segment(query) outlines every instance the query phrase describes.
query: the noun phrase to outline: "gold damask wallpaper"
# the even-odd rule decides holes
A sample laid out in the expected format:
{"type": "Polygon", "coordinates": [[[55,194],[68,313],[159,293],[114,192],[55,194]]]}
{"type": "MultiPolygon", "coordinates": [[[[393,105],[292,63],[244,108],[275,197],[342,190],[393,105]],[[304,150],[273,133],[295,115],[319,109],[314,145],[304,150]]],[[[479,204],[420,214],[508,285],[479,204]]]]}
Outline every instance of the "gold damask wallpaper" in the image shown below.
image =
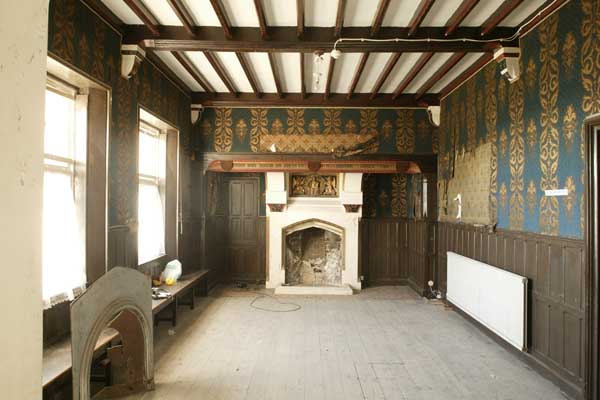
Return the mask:
{"type": "Polygon", "coordinates": [[[521,40],[521,79],[511,85],[501,78],[498,66],[494,61],[442,102],[442,123],[440,128],[438,169],[440,180],[447,181],[452,175],[455,152],[468,151],[484,143],[491,143],[490,210],[500,228],[579,238],[583,236],[584,150],[583,122],[586,117],[600,112],[600,3],[593,0],[570,1],[569,3],[521,40]],[[564,197],[545,197],[544,190],[558,188],[569,188],[569,195],[564,197]]]}

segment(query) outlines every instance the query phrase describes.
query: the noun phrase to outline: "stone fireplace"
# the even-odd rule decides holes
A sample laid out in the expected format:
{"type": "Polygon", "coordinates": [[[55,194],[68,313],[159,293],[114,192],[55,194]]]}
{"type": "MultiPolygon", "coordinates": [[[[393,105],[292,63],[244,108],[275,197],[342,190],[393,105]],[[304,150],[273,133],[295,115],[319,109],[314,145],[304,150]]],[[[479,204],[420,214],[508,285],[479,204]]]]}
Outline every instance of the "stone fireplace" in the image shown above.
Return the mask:
{"type": "Polygon", "coordinates": [[[331,175],[308,174],[304,177],[282,172],[266,172],[267,229],[268,249],[266,287],[276,289],[276,293],[327,294],[352,294],[352,290],[361,290],[361,280],[358,274],[358,226],[362,213],[361,173],[342,173],[331,175]],[[306,190],[298,186],[298,182],[306,182],[306,190]]]}

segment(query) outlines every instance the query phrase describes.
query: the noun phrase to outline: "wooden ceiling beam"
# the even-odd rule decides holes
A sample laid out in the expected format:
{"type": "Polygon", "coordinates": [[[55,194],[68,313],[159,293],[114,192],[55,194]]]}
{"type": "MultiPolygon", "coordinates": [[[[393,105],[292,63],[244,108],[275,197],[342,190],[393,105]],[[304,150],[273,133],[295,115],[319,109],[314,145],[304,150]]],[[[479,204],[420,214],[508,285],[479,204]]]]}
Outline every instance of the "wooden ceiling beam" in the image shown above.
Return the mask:
{"type": "Polygon", "coordinates": [[[359,93],[348,99],[344,93],[331,93],[327,99],[320,93],[307,93],[304,98],[300,93],[282,93],[281,97],[275,93],[264,93],[262,97],[258,98],[252,93],[240,93],[237,97],[229,93],[220,93],[214,96],[201,92],[193,92],[192,97],[192,103],[198,103],[208,107],[229,107],[236,106],[247,107],[254,106],[263,107],[276,106],[299,107],[337,107],[360,108],[371,107],[375,108],[382,107],[426,107],[430,105],[439,105],[439,98],[437,94],[426,94],[417,100],[414,94],[404,94],[394,99],[390,94],[382,94],[371,101],[369,93],[359,93]]]}
{"type": "Polygon", "coordinates": [[[257,16],[259,24],[259,27],[262,39],[264,40],[268,39],[268,27],[266,22],[266,18],[264,12],[263,6],[262,4],[262,0],[254,0],[254,3],[257,16]]]}
{"type": "Polygon", "coordinates": [[[246,59],[244,54],[240,52],[235,52],[236,56],[252,88],[255,95],[259,98],[263,95],[257,83],[254,74],[249,64],[246,59]]]}
{"type": "Polygon", "coordinates": [[[304,99],[306,96],[306,91],[305,72],[304,53],[298,53],[299,55],[300,69],[301,89],[301,97],[304,99]]]}
{"type": "Polygon", "coordinates": [[[421,1],[411,20],[409,24],[409,28],[408,35],[411,36],[415,33],[420,26],[422,22],[433,5],[436,0],[421,0],[421,1]]]}
{"type": "Polygon", "coordinates": [[[541,6],[531,15],[525,20],[520,35],[522,36],[529,32],[532,29],[539,23],[547,17],[569,2],[569,0],[548,0],[541,6]]]}
{"type": "Polygon", "coordinates": [[[417,62],[399,84],[396,89],[393,93],[392,98],[395,99],[401,95],[402,93],[422,70],[432,57],[434,53],[423,53],[417,62]]]}
{"type": "Polygon", "coordinates": [[[302,38],[304,34],[304,28],[305,30],[304,21],[304,13],[305,9],[304,0],[296,0],[297,12],[297,29],[296,33],[298,38],[302,38]]]}
{"type": "Polygon", "coordinates": [[[274,54],[272,53],[268,53],[268,57],[270,66],[276,87],[277,95],[279,98],[283,98],[284,96],[281,86],[281,82],[278,69],[277,70],[277,65],[274,54]]]}
{"type": "Polygon", "coordinates": [[[208,82],[201,73],[201,72],[196,69],[186,55],[181,52],[172,52],[173,55],[177,60],[192,77],[208,94],[213,95],[215,94],[214,88],[208,82]]]}
{"type": "Polygon", "coordinates": [[[219,20],[222,29],[224,34],[227,39],[232,39],[233,37],[231,30],[231,26],[228,19],[222,4],[221,4],[220,0],[210,0],[212,6],[219,20]]]}
{"type": "Polygon", "coordinates": [[[450,18],[446,24],[447,28],[445,33],[445,37],[451,35],[468,15],[479,2],[481,0],[463,0],[462,4],[461,4],[450,18]]]}
{"type": "Polygon", "coordinates": [[[232,82],[228,75],[226,74],[225,70],[215,55],[210,52],[204,51],[203,53],[223,83],[227,88],[230,93],[237,95],[238,92],[232,82]]]}
{"type": "Polygon", "coordinates": [[[481,28],[481,36],[484,36],[488,34],[493,30],[510,14],[524,1],[522,0],[507,0],[509,1],[504,1],[500,7],[484,22],[481,28]]]}
{"type": "Polygon", "coordinates": [[[194,30],[195,24],[194,20],[189,11],[183,3],[182,0],[166,0],[178,18],[190,35],[194,35],[194,30]]]}
{"type": "Polygon", "coordinates": [[[370,99],[374,99],[377,96],[380,89],[386,80],[397,63],[402,53],[394,53],[388,60],[383,70],[379,76],[375,84],[372,89],[371,96],[370,94],[370,99]]]}
{"type": "Polygon", "coordinates": [[[344,19],[345,11],[347,0],[338,0],[338,5],[336,17],[336,22],[334,30],[334,37],[338,39],[341,35],[341,31],[342,33],[344,19]]]}
{"type": "Polygon", "coordinates": [[[326,81],[324,96],[325,99],[328,99],[330,95],[331,82],[332,82],[334,71],[336,59],[330,57],[330,59],[326,81]]]}
{"type": "Polygon", "coordinates": [[[483,54],[480,58],[445,87],[441,90],[440,94],[440,99],[445,97],[448,95],[474,75],[481,69],[489,62],[493,59],[493,54],[483,54]]]}
{"type": "Polygon", "coordinates": [[[354,95],[354,91],[360,79],[362,73],[365,67],[367,61],[369,57],[370,53],[363,53],[360,60],[356,70],[355,71],[349,90],[347,94],[347,99],[351,99],[354,95]]]}
{"type": "Polygon", "coordinates": [[[442,66],[439,70],[434,73],[421,87],[417,92],[416,97],[417,101],[420,98],[450,71],[467,53],[461,52],[463,53],[456,53],[449,58],[442,66]]]}
{"type": "Polygon", "coordinates": [[[377,36],[381,27],[385,14],[390,3],[390,0],[380,0],[377,10],[371,25],[370,32],[370,36],[373,37],[377,36]]]}
{"type": "MultiPolygon", "coordinates": [[[[305,27],[302,39],[297,38],[296,27],[269,27],[269,40],[263,40],[259,27],[237,27],[231,28],[232,39],[227,39],[223,30],[218,27],[207,27],[199,26],[195,28],[195,34],[192,38],[183,26],[160,26],[160,36],[156,37],[148,33],[147,28],[132,25],[124,27],[125,33],[123,39],[124,44],[142,44],[148,49],[171,51],[234,51],[285,52],[301,52],[312,53],[316,51],[330,52],[336,39],[333,35],[334,27],[327,28],[319,27],[305,27]]],[[[378,38],[385,39],[397,38],[418,39],[431,38],[435,41],[411,42],[394,41],[386,42],[340,42],[336,47],[343,52],[461,52],[492,52],[501,42],[493,39],[511,36],[516,33],[516,29],[499,27],[486,37],[491,42],[451,41],[444,41],[446,27],[422,27],[413,35],[409,37],[407,28],[382,27],[379,31],[378,38]]],[[[369,37],[370,27],[344,27],[344,38],[360,38],[369,37]]],[[[458,27],[453,36],[468,39],[481,39],[480,28],[458,27]]],[[[518,46],[518,40],[511,42],[502,42],[504,46],[518,46]]]]}
{"type": "Polygon", "coordinates": [[[159,70],[181,90],[189,96],[192,90],[176,73],[163,62],[161,58],[157,56],[154,52],[147,52],[146,57],[149,61],[152,64],[159,70]]]}
{"type": "Polygon", "coordinates": [[[144,24],[146,28],[150,31],[153,36],[159,36],[160,32],[158,28],[159,23],[149,10],[141,0],[124,0],[125,4],[129,7],[144,24]]]}

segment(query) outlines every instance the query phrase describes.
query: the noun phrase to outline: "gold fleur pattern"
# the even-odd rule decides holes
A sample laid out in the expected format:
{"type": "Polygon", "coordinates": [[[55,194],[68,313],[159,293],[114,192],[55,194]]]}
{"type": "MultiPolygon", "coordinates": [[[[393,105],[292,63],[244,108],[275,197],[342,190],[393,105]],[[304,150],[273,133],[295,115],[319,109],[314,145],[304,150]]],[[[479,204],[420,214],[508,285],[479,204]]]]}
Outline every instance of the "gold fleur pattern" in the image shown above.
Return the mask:
{"type": "Polygon", "coordinates": [[[360,135],[372,135],[377,134],[377,110],[368,109],[366,110],[360,110],[360,135]]]}
{"type": "Polygon", "coordinates": [[[581,76],[584,92],[582,107],[586,114],[594,114],[600,112],[600,3],[595,0],[581,0],[583,15],[583,21],[581,27],[581,35],[583,39],[583,44],[581,50],[581,76]]]}
{"type": "Polygon", "coordinates": [[[236,122],[235,132],[240,141],[243,141],[247,133],[247,125],[244,119],[239,119],[237,123],[236,122]]]}
{"type": "Polygon", "coordinates": [[[271,135],[279,135],[283,134],[283,125],[282,121],[278,118],[275,118],[272,123],[271,128],[271,135]]]}
{"type": "Polygon", "coordinates": [[[57,55],[65,60],[72,62],[74,61],[75,49],[74,45],[75,41],[75,2],[60,0],[55,2],[55,8],[61,11],[54,14],[54,24],[55,28],[51,40],[52,49],[57,55]]]}
{"type": "Polygon", "coordinates": [[[309,123],[308,132],[309,134],[316,135],[320,134],[320,124],[316,119],[312,119],[309,123]]]}
{"type": "Polygon", "coordinates": [[[511,176],[510,181],[510,202],[509,225],[511,229],[518,230],[522,230],[524,221],[524,200],[523,196],[524,184],[523,178],[525,161],[524,150],[525,145],[523,137],[524,125],[523,115],[524,107],[524,103],[523,82],[520,80],[515,83],[511,84],[509,88],[509,94],[510,100],[509,105],[510,127],[510,134],[511,138],[510,145],[510,159],[509,163],[511,176]]]}
{"type": "Polygon", "coordinates": [[[390,138],[392,134],[393,128],[392,122],[389,120],[385,120],[382,126],[382,131],[384,138],[388,139],[390,138]]]}
{"type": "Polygon", "coordinates": [[[472,151],[476,146],[476,82],[474,79],[470,79],[466,85],[467,96],[466,97],[467,104],[466,105],[467,133],[467,151],[472,151]]]}
{"type": "Polygon", "coordinates": [[[568,176],[565,180],[564,188],[568,190],[568,195],[563,197],[562,196],[563,205],[568,221],[572,223],[575,205],[577,197],[577,189],[575,183],[575,181],[572,176],[568,176]]]}
{"type": "Polygon", "coordinates": [[[439,142],[438,144],[439,136],[439,129],[435,128],[437,129],[432,129],[431,137],[432,141],[432,151],[434,154],[438,154],[439,150],[439,142]]]}
{"type": "Polygon", "coordinates": [[[430,126],[431,126],[429,122],[421,119],[417,125],[417,130],[419,138],[420,138],[423,142],[426,138],[430,133],[430,126]]]}
{"type": "Polygon", "coordinates": [[[413,153],[415,149],[414,111],[405,109],[397,111],[397,118],[396,123],[397,127],[396,138],[396,147],[398,152],[403,153],[413,153]]]}
{"type": "Polygon", "coordinates": [[[381,190],[378,200],[379,200],[379,205],[382,210],[383,210],[387,209],[388,205],[388,201],[389,197],[387,193],[383,190],[381,190]]]}
{"type": "Polygon", "coordinates": [[[393,217],[400,217],[405,218],[408,216],[407,199],[407,175],[399,175],[397,174],[392,177],[392,192],[391,209],[393,217]]]}
{"type": "Polygon", "coordinates": [[[499,193],[500,197],[500,206],[503,211],[505,211],[507,203],[507,188],[505,183],[503,182],[502,182],[499,193]]]}
{"type": "MultiPolygon", "coordinates": [[[[558,114],[557,103],[559,84],[559,70],[557,58],[558,47],[557,34],[558,18],[555,14],[539,27],[539,38],[541,46],[540,55],[541,66],[539,80],[539,88],[540,103],[542,110],[540,120],[541,129],[540,138],[540,166],[541,176],[540,187],[541,191],[559,188],[557,175],[559,155],[559,134],[556,126],[558,122],[558,114]]],[[[559,225],[558,216],[559,210],[557,197],[542,196],[540,202],[540,220],[539,225],[542,233],[554,235],[558,234],[559,225]]]]}
{"type": "Polygon", "coordinates": [[[527,144],[528,142],[529,152],[532,153],[535,149],[535,147],[537,139],[537,127],[534,119],[532,117],[529,121],[527,128],[527,144]]]}
{"type": "Polygon", "coordinates": [[[535,87],[537,77],[536,64],[533,58],[533,57],[529,59],[526,69],[525,74],[527,87],[530,93],[533,93],[533,91],[535,87]]]}
{"type": "Polygon", "coordinates": [[[82,34],[79,40],[79,62],[83,65],[88,65],[90,61],[90,54],[87,36],[86,34],[82,34]]]}
{"type": "Polygon", "coordinates": [[[485,107],[486,109],[485,115],[486,135],[487,141],[491,143],[491,155],[490,166],[491,170],[490,179],[490,215],[496,215],[497,207],[497,147],[496,143],[497,133],[497,117],[496,74],[496,68],[493,66],[489,66],[484,70],[485,90],[487,94],[485,107]]]}
{"type": "Polygon", "coordinates": [[[300,108],[290,108],[286,110],[288,114],[287,123],[288,125],[287,134],[305,134],[304,121],[304,109],[300,108]]]}
{"type": "Polygon", "coordinates": [[[230,152],[232,147],[232,108],[217,108],[215,111],[215,122],[214,145],[215,152],[230,152]]]}
{"type": "Polygon", "coordinates": [[[348,134],[356,134],[357,132],[357,127],[354,121],[355,120],[349,119],[351,120],[348,120],[345,126],[345,133],[348,134]]]}
{"type": "Polygon", "coordinates": [[[103,79],[105,74],[104,70],[105,50],[105,34],[104,25],[99,23],[94,25],[94,52],[92,64],[91,69],[91,75],[97,78],[103,79]]]}
{"type": "Polygon", "coordinates": [[[535,184],[533,180],[531,180],[528,185],[527,192],[527,201],[528,211],[530,215],[534,213],[537,203],[537,189],[535,184]]]}
{"type": "Polygon", "coordinates": [[[498,98],[500,103],[502,104],[506,104],[507,100],[507,85],[506,80],[502,79],[499,79],[498,84],[498,98]]]}
{"type": "Polygon", "coordinates": [[[562,57],[563,67],[568,77],[570,77],[573,72],[575,61],[577,54],[577,43],[573,32],[568,32],[565,37],[562,48],[562,57]]]}
{"type": "Polygon", "coordinates": [[[377,209],[376,186],[376,179],[375,175],[371,174],[364,174],[363,177],[363,193],[365,198],[364,200],[363,215],[369,217],[373,218],[377,216],[377,209]]]}
{"type": "Polygon", "coordinates": [[[326,134],[338,134],[342,133],[341,126],[341,109],[327,109],[322,113],[324,113],[323,126],[324,124],[323,133],[326,134]]]}
{"type": "Polygon", "coordinates": [[[562,131],[563,137],[564,142],[568,151],[571,152],[576,131],[577,127],[577,115],[573,105],[569,104],[565,110],[563,121],[563,127],[562,131]]]}
{"type": "Polygon", "coordinates": [[[502,156],[505,156],[506,154],[507,149],[508,137],[506,131],[503,129],[500,134],[499,141],[500,148],[499,149],[502,156]]]}
{"type": "Polygon", "coordinates": [[[206,138],[211,135],[212,131],[212,126],[209,120],[207,119],[203,119],[202,122],[201,127],[201,131],[204,137],[206,138]]]}
{"type": "Polygon", "coordinates": [[[260,136],[268,134],[267,109],[263,108],[253,108],[251,110],[250,127],[251,125],[250,134],[250,147],[252,152],[256,152],[259,150],[260,136]]]}

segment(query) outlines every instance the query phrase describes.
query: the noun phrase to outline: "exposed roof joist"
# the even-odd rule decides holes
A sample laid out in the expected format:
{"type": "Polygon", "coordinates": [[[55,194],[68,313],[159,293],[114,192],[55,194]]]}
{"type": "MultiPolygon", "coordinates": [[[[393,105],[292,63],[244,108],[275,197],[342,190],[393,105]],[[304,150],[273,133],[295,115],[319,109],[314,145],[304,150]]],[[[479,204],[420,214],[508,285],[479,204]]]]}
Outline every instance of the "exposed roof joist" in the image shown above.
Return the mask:
{"type": "Polygon", "coordinates": [[[184,27],[190,35],[194,35],[194,29],[195,23],[193,18],[188,10],[181,0],[166,0],[184,27]]]}
{"type": "Polygon", "coordinates": [[[420,26],[422,22],[433,5],[436,0],[421,0],[421,1],[418,7],[409,24],[409,30],[408,35],[411,36],[415,33],[420,26]]]}
{"type": "Polygon", "coordinates": [[[380,0],[370,30],[370,36],[373,37],[377,36],[381,27],[385,14],[390,3],[390,0],[380,0]]]}
{"type": "Polygon", "coordinates": [[[450,18],[446,24],[447,28],[444,36],[448,36],[452,34],[467,16],[479,2],[481,0],[463,0],[463,2],[450,18]]]}
{"type": "Polygon", "coordinates": [[[153,36],[160,36],[159,23],[149,10],[141,0],[124,0],[125,4],[129,7],[144,24],[145,27],[150,31],[153,36]]]}
{"type": "Polygon", "coordinates": [[[298,38],[302,38],[304,31],[305,27],[304,26],[304,11],[305,9],[304,4],[304,0],[296,0],[297,12],[297,23],[296,34],[298,38]]]}
{"type": "Polygon", "coordinates": [[[414,79],[421,71],[433,56],[433,53],[425,53],[420,56],[417,62],[399,84],[396,89],[393,93],[392,98],[395,99],[401,95],[402,93],[414,79]]]}
{"type": "Polygon", "coordinates": [[[510,14],[524,1],[522,0],[509,0],[504,2],[503,2],[501,6],[483,23],[482,27],[481,36],[485,36],[491,32],[510,14]]]}
{"type": "Polygon", "coordinates": [[[259,28],[260,30],[262,39],[268,39],[268,29],[262,3],[262,0],[254,0],[255,9],[256,11],[259,24],[259,28]]]}
{"type": "Polygon", "coordinates": [[[237,96],[238,92],[231,81],[231,79],[227,75],[223,67],[215,55],[209,52],[205,51],[203,53],[206,58],[210,64],[230,93],[232,93],[237,96]]]}
{"type": "Polygon", "coordinates": [[[277,95],[279,98],[283,98],[284,96],[281,86],[281,80],[279,75],[279,71],[277,67],[277,65],[274,54],[272,53],[268,53],[268,57],[270,68],[271,69],[276,88],[277,95]]]}
{"type": "Polygon", "coordinates": [[[182,53],[178,52],[171,52],[175,58],[198,84],[209,94],[214,95],[214,89],[201,73],[196,69],[186,55],[182,53]]]}
{"type": "Polygon", "coordinates": [[[335,27],[334,32],[334,36],[336,39],[340,37],[342,32],[345,12],[347,0],[339,0],[338,2],[338,6],[337,10],[335,27]]]}
{"type": "Polygon", "coordinates": [[[441,90],[440,95],[440,99],[444,98],[458,87],[492,60],[493,56],[492,54],[484,54],[468,68],[465,70],[457,77],[445,87],[441,90]]]}
{"type": "Polygon", "coordinates": [[[328,99],[330,95],[331,82],[332,82],[335,65],[336,60],[334,58],[330,58],[330,59],[326,81],[325,90],[324,95],[325,99],[328,99]]]}
{"type": "Polygon", "coordinates": [[[463,52],[461,53],[457,53],[453,55],[432,75],[421,87],[417,92],[416,99],[419,99],[441,79],[467,54],[463,52]]]}
{"type": "Polygon", "coordinates": [[[354,91],[360,79],[362,73],[365,67],[367,61],[369,57],[370,53],[367,52],[362,54],[361,58],[353,76],[349,90],[347,95],[347,99],[351,99],[354,94],[354,91]]]}
{"type": "Polygon", "coordinates": [[[380,89],[390,74],[400,57],[402,53],[394,53],[388,60],[384,68],[375,84],[372,89],[370,99],[374,99],[379,93],[380,89]]]}
{"type": "Polygon", "coordinates": [[[253,90],[255,95],[260,98],[262,96],[262,92],[260,90],[253,72],[243,53],[236,52],[236,56],[253,90]]]}
{"type": "Polygon", "coordinates": [[[223,33],[227,39],[232,39],[232,33],[230,24],[227,16],[220,1],[221,0],[210,0],[212,6],[216,15],[219,20],[223,33]]]}

